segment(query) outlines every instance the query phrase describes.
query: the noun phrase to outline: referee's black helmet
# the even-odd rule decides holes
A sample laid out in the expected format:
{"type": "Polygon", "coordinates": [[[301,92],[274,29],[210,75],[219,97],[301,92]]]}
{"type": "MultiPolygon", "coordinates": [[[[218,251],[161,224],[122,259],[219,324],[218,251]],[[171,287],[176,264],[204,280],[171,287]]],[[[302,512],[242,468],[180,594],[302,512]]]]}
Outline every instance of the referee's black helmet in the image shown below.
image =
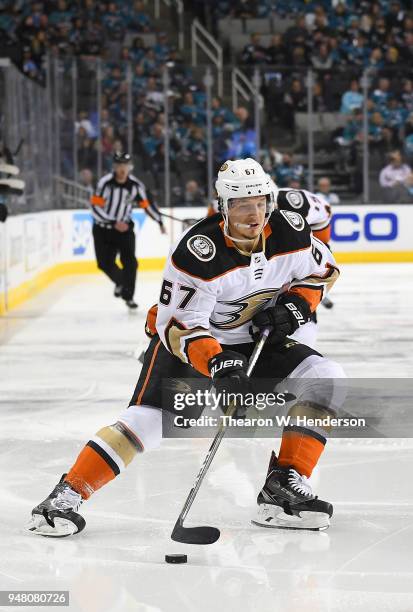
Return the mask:
{"type": "Polygon", "coordinates": [[[113,163],[116,164],[124,164],[131,163],[131,155],[125,152],[119,151],[115,151],[113,157],[113,163]]]}

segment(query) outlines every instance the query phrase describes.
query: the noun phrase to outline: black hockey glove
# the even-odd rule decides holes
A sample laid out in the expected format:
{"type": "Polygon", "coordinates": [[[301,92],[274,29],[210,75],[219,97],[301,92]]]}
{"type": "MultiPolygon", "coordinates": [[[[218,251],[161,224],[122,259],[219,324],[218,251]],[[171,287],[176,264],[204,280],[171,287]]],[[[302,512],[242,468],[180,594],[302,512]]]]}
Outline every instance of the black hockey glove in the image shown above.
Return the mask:
{"type": "Polygon", "coordinates": [[[273,330],[268,339],[269,343],[276,344],[282,342],[288,336],[294,333],[298,328],[309,320],[311,315],[311,310],[306,300],[297,295],[285,293],[281,296],[276,305],[263,310],[255,314],[252,319],[254,326],[258,328],[258,332],[253,334],[254,340],[264,328],[269,326],[273,330]]]}
{"type": "Polygon", "coordinates": [[[246,394],[251,392],[251,383],[246,373],[248,362],[246,357],[242,354],[230,350],[226,350],[209,359],[208,366],[216,393],[221,395],[220,407],[225,414],[229,406],[235,398],[236,408],[233,416],[236,418],[244,418],[246,413],[246,407],[243,401],[246,394]],[[236,398],[231,394],[236,394],[236,398]]]}

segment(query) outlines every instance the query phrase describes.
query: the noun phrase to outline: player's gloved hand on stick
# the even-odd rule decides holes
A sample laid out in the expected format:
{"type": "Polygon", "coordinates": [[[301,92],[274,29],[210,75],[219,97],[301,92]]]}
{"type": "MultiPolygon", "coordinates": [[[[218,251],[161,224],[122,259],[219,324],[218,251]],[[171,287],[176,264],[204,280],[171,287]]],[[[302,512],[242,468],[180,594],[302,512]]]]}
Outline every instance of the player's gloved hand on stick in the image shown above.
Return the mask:
{"type": "Polygon", "coordinates": [[[222,400],[219,405],[225,414],[233,398],[228,398],[228,394],[237,394],[236,399],[236,409],[233,415],[236,418],[244,418],[248,407],[244,405],[243,399],[247,394],[252,392],[251,382],[246,373],[248,366],[248,360],[244,355],[234,351],[229,350],[225,350],[209,360],[208,366],[216,393],[221,395],[222,400]]]}
{"type": "Polygon", "coordinates": [[[263,328],[271,327],[272,331],[268,339],[269,343],[276,344],[282,342],[284,338],[294,333],[299,327],[307,322],[312,314],[309,305],[305,299],[295,294],[284,294],[279,299],[276,305],[263,310],[255,314],[252,319],[253,325],[258,329],[258,333],[253,329],[253,336],[256,340],[263,328]]]}

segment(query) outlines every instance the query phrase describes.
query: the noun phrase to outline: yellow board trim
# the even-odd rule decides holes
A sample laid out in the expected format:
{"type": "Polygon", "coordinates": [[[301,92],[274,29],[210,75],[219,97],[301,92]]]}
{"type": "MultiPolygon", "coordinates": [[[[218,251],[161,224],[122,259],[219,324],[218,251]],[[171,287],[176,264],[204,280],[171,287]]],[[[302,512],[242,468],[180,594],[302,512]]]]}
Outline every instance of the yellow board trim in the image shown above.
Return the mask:
{"type": "MultiPolygon", "coordinates": [[[[99,272],[95,260],[84,261],[64,262],[56,265],[38,274],[31,279],[8,291],[8,310],[12,310],[37,294],[53,282],[59,278],[67,275],[84,274],[93,274],[99,272]]],[[[358,264],[363,263],[380,263],[413,262],[413,251],[403,251],[365,252],[335,252],[334,255],[337,262],[342,263],[358,264]]],[[[139,261],[139,267],[140,271],[161,271],[164,267],[166,258],[144,258],[139,261]]],[[[0,315],[5,313],[5,305],[4,294],[0,293],[0,315]]]]}
{"type": "Polygon", "coordinates": [[[370,252],[366,251],[362,252],[338,252],[333,250],[333,254],[338,264],[339,263],[380,263],[413,262],[413,251],[398,251],[370,252]]]}
{"type": "MultiPolygon", "coordinates": [[[[31,279],[8,291],[7,299],[8,303],[8,311],[12,310],[36,295],[57,279],[67,275],[86,274],[94,274],[99,272],[95,261],[77,261],[75,262],[66,262],[60,263],[37,274],[31,279]]],[[[139,261],[139,269],[142,271],[161,271],[165,264],[166,258],[147,258],[139,261]]],[[[5,305],[4,294],[0,293],[0,314],[5,313],[5,305]]]]}

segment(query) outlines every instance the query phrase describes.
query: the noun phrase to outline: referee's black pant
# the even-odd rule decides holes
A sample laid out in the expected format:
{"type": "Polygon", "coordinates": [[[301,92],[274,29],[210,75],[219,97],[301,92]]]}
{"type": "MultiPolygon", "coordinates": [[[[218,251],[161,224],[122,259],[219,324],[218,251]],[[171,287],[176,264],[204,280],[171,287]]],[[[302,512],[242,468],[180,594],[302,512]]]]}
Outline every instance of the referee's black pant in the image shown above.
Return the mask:
{"type": "Polygon", "coordinates": [[[138,264],[135,254],[135,235],[133,229],[133,223],[130,223],[129,228],[126,232],[120,232],[113,228],[107,228],[99,226],[95,223],[93,226],[93,233],[95,252],[98,266],[115,284],[122,287],[122,292],[121,297],[125,300],[129,300],[133,299],[135,288],[138,264]],[[117,255],[119,255],[122,268],[117,265],[116,261],[117,255]]]}

